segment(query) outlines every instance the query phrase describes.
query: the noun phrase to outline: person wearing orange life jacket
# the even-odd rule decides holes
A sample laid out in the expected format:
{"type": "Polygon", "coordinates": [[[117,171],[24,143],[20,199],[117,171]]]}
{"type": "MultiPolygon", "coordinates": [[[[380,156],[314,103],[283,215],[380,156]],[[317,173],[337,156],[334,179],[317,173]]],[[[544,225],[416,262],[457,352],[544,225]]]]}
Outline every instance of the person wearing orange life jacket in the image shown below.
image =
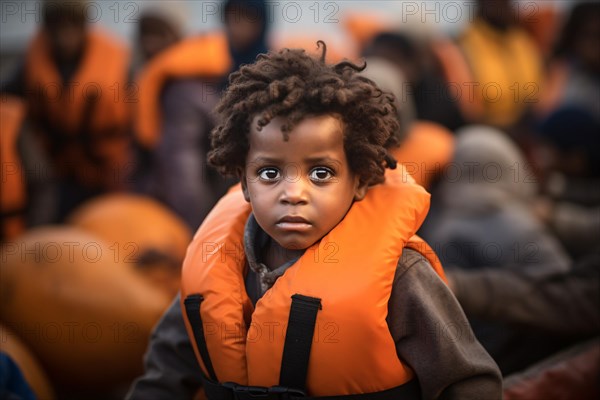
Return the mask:
{"type": "Polygon", "coordinates": [[[225,32],[212,32],[190,37],[169,47],[152,59],[138,75],[139,101],[136,105],[135,134],[139,149],[141,163],[136,179],[139,184],[138,190],[161,200],[177,213],[195,230],[214,204],[223,194],[232,181],[225,182],[206,165],[205,158],[210,146],[208,136],[215,122],[211,112],[226,82],[228,74],[243,64],[252,62],[258,53],[266,52],[266,37],[268,17],[266,4],[261,1],[228,1],[223,7],[223,19],[225,23],[225,32]]]}
{"type": "Polygon", "coordinates": [[[1,242],[13,239],[24,231],[26,227],[25,217],[26,199],[25,176],[17,148],[18,137],[25,114],[25,105],[18,98],[6,97],[0,109],[0,128],[2,133],[0,137],[0,154],[2,162],[2,173],[0,199],[1,210],[2,214],[0,236],[1,242]]]}
{"type": "Polygon", "coordinates": [[[386,58],[399,66],[409,78],[404,89],[414,94],[417,113],[420,119],[439,123],[451,130],[455,130],[466,123],[479,121],[483,110],[483,104],[467,93],[474,80],[464,57],[457,45],[447,36],[436,32],[420,22],[407,20],[400,30],[394,28],[390,23],[375,15],[369,15],[362,12],[346,14],[343,21],[346,29],[364,55],[386,58]]]}
{"type": "Polygon", "coordinates": [[[361,73],[376,83],[381,89],[391,93],[395,98],[394,102],[400,119],[400,128],[397,133],[401,145],[391,150],[391,154],[399,163],[404,165],[407,171],[418,184],[429,190],[436,182],[452,158],[454,143],[454,136],[452,132],[440,125],[430,121],[416,120],[416,115],[413,96],[407,87],[407,83],[404,78],[402,73],[397,65],[385,59],[378,57],[365,58],[368,67],[361,73]]]}
{"type": "MultiPolygon", "coordinates": [[[[408,33],[394,32],[380,32],[365,47],[362,52],[363,56],[383,58],[397,65],[401,70],[406,81],[404,90],[412,94],[417,119],[438,123],[450,130],[456,129],[464,124],[469,115],[465,114],[461,99],[467,98],[459,92],[460,97],[453,94],[455,85],[460,85],[433,61],[434,50],[440,46],[441,40],[435,40],[420,38],[408,33]]],[[[475,109],[475,105],[472,102],[465,107],[475,109]]]]}
{"type": "Polygon", "coordinates": [[[539,101],[539,91],[543,80],[542,61],[541,55],[533,40],[524,29],[518,26],[509,0],[494,1],[477,1],[477,17],[470,23],[458,38],[458,44],[472,72],[473,80],[478,84],[473,87],[474,101],[483,103],[484,111],[477,122],[506,129],[513,127],[522,120],[533,105],[539,101]]]}
{"type": "Polygon", "coordinates": [[[24,100],[15,96],[3,93],[0,114],[0,158],[2,162],[2,177],[0,185],[0,209],[2,214],[0,222],[0,241],[13,240],[31,226],[46,224],[53,222],[55,217],[54,205],[57,199],[53,173],[48,166],[49,162],[44,155],[43,150],[36,139],[30,122],[27,117],[27,107],[24,100]]]}
{"type": "Polygon", "coordinates": [[[44,1],[43,6],[43,26],[35,35],[26,53],[23,66],[18,72],[13,82],[3,89],[26,98],[29,113],[42,142],[57,172],[60,189],[59,220],[78,204],[93,195],[108,191],[125,189],[127,182],[127,175],[130,168],[129,111],[128,103],[134,100],[127,91],[128,49],[104,33],[89,27],[86,21],[86,6],[84,0],[72,2],[57,1],[44,1]]]}
{"type": "Polygon", "coordinates": [[[395,132],[399,127],[390,96],[382,96],[375,84],[355,74],[361,68],[347,62],[326,66],[324,49],[320,61],[299,50],[285,50],[270,54],[233,75],[217,110],[225,121],[214,130],[210,160],[222,173],[239,175],[242,189],[232,190],[218,204],[199,229],[184,261],[181,298],[188,333],[201,366],[204,389],[209,399],[234,398],[262,395],[271,398],[294,398],[364,394],[364,398],[500,398],[500,373],[492,360],[473,337],[462,311],[444,284],[442,268],[428,245],[413,236],[427,213],[429,195],[400,168],[383,175],[385,166],[397,168],[386,150],[396,142],[395,132]],[[428,329],[455,324],[461,326],[461,338],[428,333],[428,329]]]}
{"type": "Polygon", "coordinates": [[[139,21],[137,28],[135,53],[133,57],[132,68],[133,71],[138,71],[149,61],[162,52],[181,41],[186,35],[189,12],[188,11],[185,3],[181,3],[143,2],[141,6],[139,21]]]}

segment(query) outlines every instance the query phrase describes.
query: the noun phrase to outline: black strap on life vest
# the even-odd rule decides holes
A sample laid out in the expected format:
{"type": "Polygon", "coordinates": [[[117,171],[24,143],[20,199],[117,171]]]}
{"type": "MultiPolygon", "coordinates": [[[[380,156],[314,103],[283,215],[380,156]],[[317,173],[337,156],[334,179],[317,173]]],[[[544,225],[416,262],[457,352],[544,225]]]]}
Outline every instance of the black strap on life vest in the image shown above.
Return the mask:
{"type": "Polygon", "coordinates": [[[184,302],[187,314],[201,358],[210,376],[202,375],[203,387],[208,400],[311,400],[315,399],[328,400],[416,400],[421,398],[421,389],[416,378],[400,386],[383,391],[371,393],[331,396],[306,396],[305,390],[308,365],[318,310],[321,309],[321,299],[298,294],[292,295],[292,302],[284,346],[280,378],[280,385],[268,387],[240,385],[232,382],[218,382],[211,362],[206,343],[200,312],[200,304],[203,300],[202,296],[198,294],[188,295],[184,302]]]}
{"type": "Polygon", "coordinates": [[[187,316],[193,331],[196,344],[203,362],[212,380],[217,381],[217,378],[209,355],[204,333],[204,329],[200,312],[200,304],[204,299],[202,295],[198,294],[193,294],[186,297],[184,301],[187,316]]]}
{"type": "Polygon", "coordinates": [[[305,390],[308,366],[318,310],[322,308],[320,298],[311,297],[298,294],[293,294],[283,351],[282,360],[279,382],[281,386],[295,388],[305,390]]]}
{"type": "Polygon", "coordinates": [[[347,395],[327,396],[307,396],[301,391],[296,389],[279,386],[266,387],[238,385],[232,382],[218,383],[203,377],[203,384],[204,392],[209,400],[421,400],[421,388],[416,378],[404,384],[387,390],[377,392],[347,395]]]}

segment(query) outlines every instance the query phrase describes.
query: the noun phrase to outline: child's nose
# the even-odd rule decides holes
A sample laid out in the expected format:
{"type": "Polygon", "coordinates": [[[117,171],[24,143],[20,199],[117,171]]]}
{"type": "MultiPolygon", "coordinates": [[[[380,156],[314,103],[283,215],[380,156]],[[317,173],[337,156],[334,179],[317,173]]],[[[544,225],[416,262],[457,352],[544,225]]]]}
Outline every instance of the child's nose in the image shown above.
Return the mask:
{"type": "Polygon", "coordinates": [[[280,200],[282,203],[287,204],[295,205],[302,204],[306,204],[308,199],[308,191],[307,193],[308,186],[306,180],[299,175],[287,174],[284,178],[280,200]]]}

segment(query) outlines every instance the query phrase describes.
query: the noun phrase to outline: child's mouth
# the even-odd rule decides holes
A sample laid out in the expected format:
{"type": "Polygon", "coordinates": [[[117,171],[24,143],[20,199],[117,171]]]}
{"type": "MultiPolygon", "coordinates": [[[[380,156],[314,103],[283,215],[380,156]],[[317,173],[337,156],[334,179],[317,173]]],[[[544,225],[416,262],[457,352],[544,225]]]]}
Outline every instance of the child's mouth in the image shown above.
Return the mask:
{"type": "Polygon", "coordinates": [[[306,230],[312,227],[312,224],[302,217],[298,216],[285,216],[277,221],[276,226],[281,229],[285,230],[289,230],[300,231],[306,230]]]}

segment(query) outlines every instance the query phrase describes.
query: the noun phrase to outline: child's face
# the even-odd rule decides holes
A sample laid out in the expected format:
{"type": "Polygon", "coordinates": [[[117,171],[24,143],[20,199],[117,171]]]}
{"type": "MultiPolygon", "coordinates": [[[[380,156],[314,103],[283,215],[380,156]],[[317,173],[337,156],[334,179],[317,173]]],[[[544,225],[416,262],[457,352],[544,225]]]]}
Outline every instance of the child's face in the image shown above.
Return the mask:
{"type": "Polygon", "coordinates": [[[280,128],[286,119],[277,116],[259,132],[256,128],[256,118],[252,124],[249,140],[250,146],[242,179],[245,199],[251,203],[254,215],[258,223],[268,235],[286,249],[305,249],[319,240],[340,222],[355,199],[359,200],[363,198],[367,188],[350,169],[344,150],[343,125],[338,119],[330,115],[305,117],[289,134],[289,140],[285,142],[280,128]]]}

